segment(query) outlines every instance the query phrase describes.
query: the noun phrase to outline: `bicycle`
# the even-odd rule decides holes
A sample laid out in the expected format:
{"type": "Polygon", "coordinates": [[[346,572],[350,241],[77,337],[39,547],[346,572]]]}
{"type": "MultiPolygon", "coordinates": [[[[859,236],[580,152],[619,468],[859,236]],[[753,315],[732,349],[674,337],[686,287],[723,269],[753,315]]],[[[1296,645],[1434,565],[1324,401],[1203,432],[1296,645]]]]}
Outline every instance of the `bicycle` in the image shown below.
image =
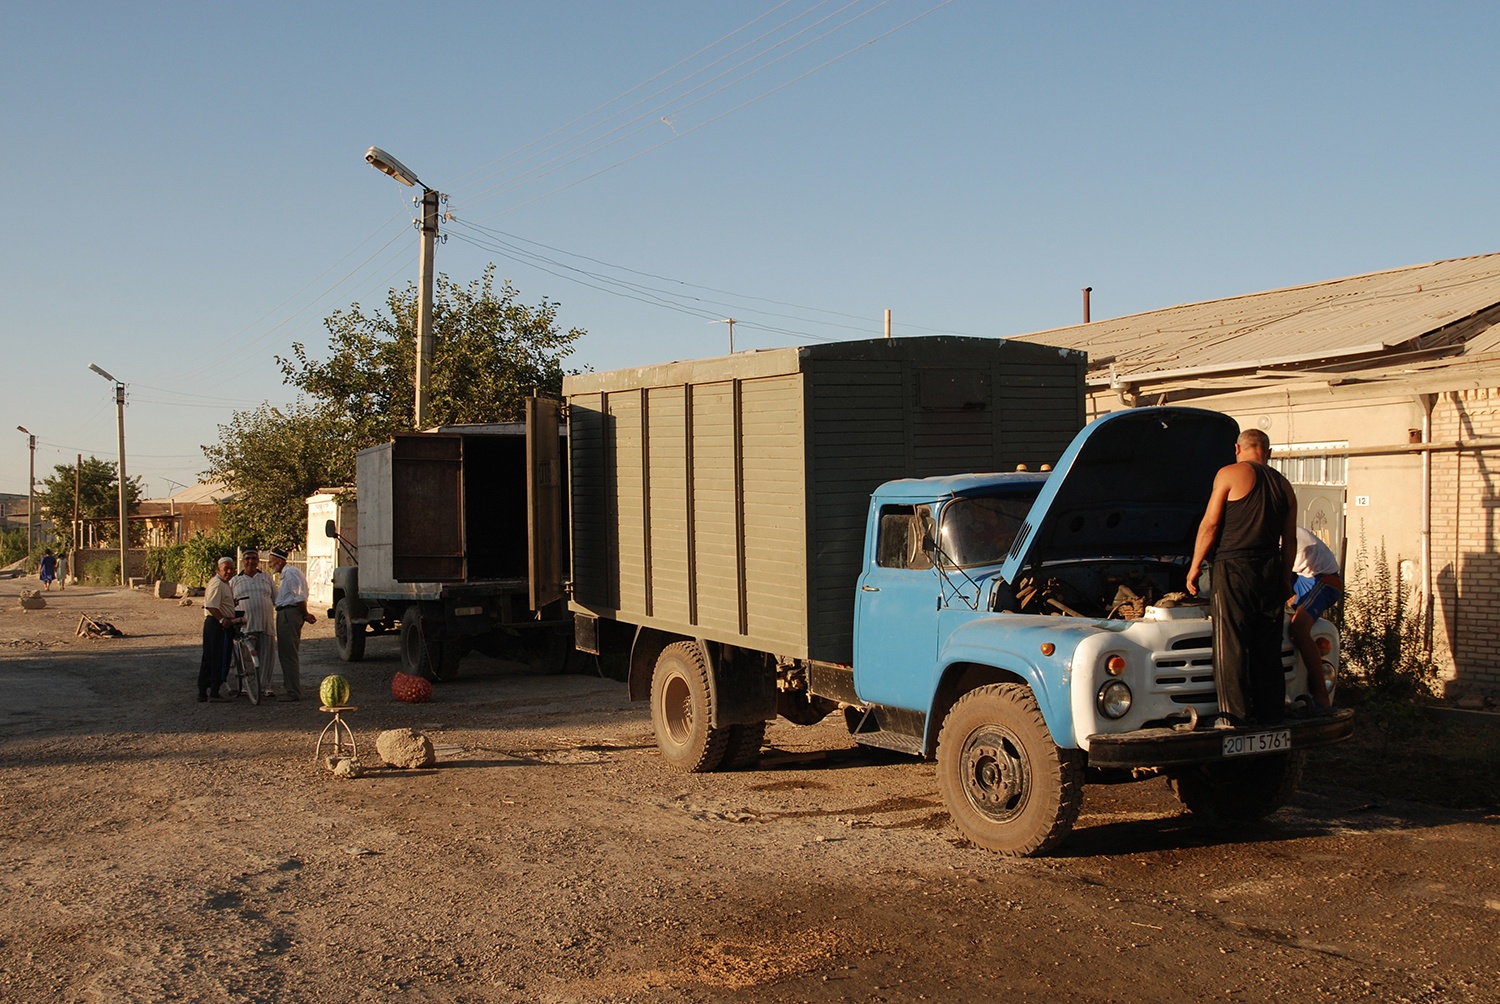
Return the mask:
{"type": "Polygon", "coordinates": [[[237,627],[233,631],[232,641],[231,668],[236,680],[231,696],[237,696],[242,693],[249,697],[252,704],[259,705],[262,696],[259,671],[260,655],[258,647],[262,636],[258,634],[248,634],[237,627]]]}

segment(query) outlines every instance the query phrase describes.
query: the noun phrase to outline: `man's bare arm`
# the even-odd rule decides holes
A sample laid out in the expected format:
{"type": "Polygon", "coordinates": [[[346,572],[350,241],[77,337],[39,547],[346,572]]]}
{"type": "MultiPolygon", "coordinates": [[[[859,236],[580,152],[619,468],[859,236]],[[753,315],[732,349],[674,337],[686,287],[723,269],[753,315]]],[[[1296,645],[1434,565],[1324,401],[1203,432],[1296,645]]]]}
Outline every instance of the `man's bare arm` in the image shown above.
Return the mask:
{"type": "Polygon", "coordinates": [[[1201,572],[1201,567],[1216,539],[1222,524],[1224,510],[1231,486],[1227,472],[1231,468],[1223,468],[1216,475],[1209,500],[1197,533],[1193,558],[1187,572],[1186,588],[1193,596],[1198,594],[1198,582],[1201,572]]]}

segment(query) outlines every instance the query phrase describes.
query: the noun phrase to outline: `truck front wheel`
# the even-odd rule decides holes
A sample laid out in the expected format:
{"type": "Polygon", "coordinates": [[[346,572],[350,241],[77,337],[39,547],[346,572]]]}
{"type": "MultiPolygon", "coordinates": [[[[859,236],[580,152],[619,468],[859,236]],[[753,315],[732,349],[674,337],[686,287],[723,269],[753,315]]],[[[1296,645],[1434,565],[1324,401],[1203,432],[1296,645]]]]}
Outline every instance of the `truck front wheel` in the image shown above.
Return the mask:
{"type": "Polygon", "coordinates": [[[971,690],[955,703],[941,727],[938,749],[938,772],[942,793],[952,818],[966,837],[980,847],[1011,856],[1031,856],[1049,851],[1068,835],[1079,813],[1082,799],[1085,758],[1080,750],[1057,747],[1035,700],[1028,688],[1017,684],[995,684],[971,690]]]}
{"type": "Polygon", "coordinates": [[[1217,762],[1184,769],[1171,775],[1170,784],[1179,801],[1197,820],[1209,824],[1250,822],[1261,819],[1280,808],[1290,799],[1301,779],[1305,761],[1305,753],[1293,752],[1217,762]]]}
{"type": "Polygon", "coordinates": [[[362,660],[365,652],[365,625],[353,623],[349,610],[349,601],[343,597],[335,604],[334,617],[334,629],[336,646],[340,661],[353,662],[362,660]]]}
{"type": "Polygon", "coordinates": [[[670,766],[686,772],[710,772],[719,768],[724,759],[732,735],[729,727],[710,728],[710,669],[697,645],[690,642],[678,642],[666,647],[658,657],[653,672],[650,703],[654,730],[660,752],[670,766]]]}

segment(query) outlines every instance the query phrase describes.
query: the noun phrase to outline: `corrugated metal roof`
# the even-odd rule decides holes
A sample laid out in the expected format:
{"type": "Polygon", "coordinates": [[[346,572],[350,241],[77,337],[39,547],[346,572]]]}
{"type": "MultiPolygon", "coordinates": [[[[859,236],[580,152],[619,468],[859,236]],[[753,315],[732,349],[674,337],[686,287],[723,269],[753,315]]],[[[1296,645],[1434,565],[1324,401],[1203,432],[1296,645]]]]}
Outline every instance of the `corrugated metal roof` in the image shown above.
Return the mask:
{"type": "Polygon", "coordinates": [[[1500,257],[1499,253],[1430,263],[1229,298],[1182,305],[1144,313],[1016,336],[1017,340],[1084,350],[1089,354],[1091,376],[1113,365],[1118,379],[1136,381],[1223,372],[1253,366],[1268,367],[1367,354],[1400,347],[1415,347],[1422,337],[1500,303],[1500,257]]]}

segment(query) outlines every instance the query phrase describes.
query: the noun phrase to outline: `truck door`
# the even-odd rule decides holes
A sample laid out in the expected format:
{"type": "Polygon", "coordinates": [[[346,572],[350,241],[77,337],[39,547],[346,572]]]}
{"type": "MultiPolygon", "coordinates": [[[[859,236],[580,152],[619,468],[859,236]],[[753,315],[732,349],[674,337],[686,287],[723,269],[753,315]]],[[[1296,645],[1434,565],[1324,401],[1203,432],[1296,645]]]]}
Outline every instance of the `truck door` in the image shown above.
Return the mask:
{"type": "Polygon", "coordinates": [[[562,516],[564,483],[560,441],[562,401],[554,398],[536,396],[527,399],[526,408],[528,523],[529,589],[531,610],[538,610],[564,597],[564,567],[565,541],[562,516]]]}
{"type": "Polygon", "coordinates": [[[926,712],[930,703],[937,643],[940,584],[929,553],[922,546],[924,521],[931,518],[926,506],[882,505],[875,514],[873,561],[868,561],[858,583],[855,618],[854,675],[856,693],[864,701],[926,712]]]}
{"type": "Polygon", "coordinates": [[[395,435],[391,455],[392,531],[392,577],[399,582],[452,582],[466,579],[463,489],[463,447],[461,435],[422,433],[395,435]]]}

